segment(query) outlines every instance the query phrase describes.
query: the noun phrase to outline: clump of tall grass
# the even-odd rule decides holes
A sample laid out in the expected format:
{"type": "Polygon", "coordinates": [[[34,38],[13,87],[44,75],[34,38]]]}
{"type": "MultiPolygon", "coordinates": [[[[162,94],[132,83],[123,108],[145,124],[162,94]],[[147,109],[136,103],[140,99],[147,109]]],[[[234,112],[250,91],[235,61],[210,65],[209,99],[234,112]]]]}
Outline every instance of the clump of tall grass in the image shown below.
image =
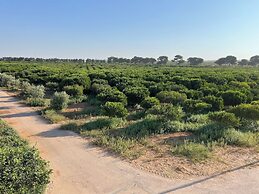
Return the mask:
{"type": "Polygon", "coordinates": [[[185,142],[184,144],[178,145],[171,150],[173,154],[180,156],[184,156],[188,158],[192,161],[194,162],[198,162],[203,161],[211,157],[211,153],[208,147],[203,144],[191,142],[185,142]]]}
{"type": "Polygon", "coordinates": [[[52,123],[57,123],[65,120],[66,119],[65,117],[54,110],[46,110],[42,112],[43,117],[50,121],[52,123]]]}

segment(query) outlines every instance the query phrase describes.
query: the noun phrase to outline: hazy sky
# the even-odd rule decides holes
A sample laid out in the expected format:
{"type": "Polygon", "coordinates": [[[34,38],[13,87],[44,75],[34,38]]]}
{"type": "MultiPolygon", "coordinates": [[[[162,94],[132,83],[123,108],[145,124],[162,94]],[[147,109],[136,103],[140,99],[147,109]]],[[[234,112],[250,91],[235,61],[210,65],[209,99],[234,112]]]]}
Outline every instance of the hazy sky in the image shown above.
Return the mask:
{"type": "Polygon", "coordinates": [[[75,58],[105,58],[109,56],[131,57],[136,56],[149,56],[156,57],[160,55],[166,55],[171,58],[178,53],[186,56],[198,56],[207,59],[215,59],[227,55],[234,55],[240,58],[246,58],[259,53],[259,0],[0,0],[0,56],[21,56],[44,57],[75,58]]]}

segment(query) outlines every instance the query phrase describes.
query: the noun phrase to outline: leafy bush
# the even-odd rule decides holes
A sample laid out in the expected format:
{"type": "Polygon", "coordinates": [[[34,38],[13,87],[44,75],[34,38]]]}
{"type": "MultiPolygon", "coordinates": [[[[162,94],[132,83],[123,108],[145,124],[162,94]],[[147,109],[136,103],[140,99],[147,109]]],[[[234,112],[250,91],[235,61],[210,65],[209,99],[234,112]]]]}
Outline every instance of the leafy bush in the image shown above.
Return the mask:
{"type": "Polygon", "coordinates": [[[195,90],[188,90],[184,91],[181,91],[187,95],[187,98],[192,99],[201,99],[203,97],[203,93],[201,91],[195,90]]]}
{"type": "Polygon", "coordinates": [[[74,122],[70,122],[68,123],[63,125],[62,124],[60,128],[61,130],[65,130],[72,131],[78,133],[80,132],[80,128],[78,124],[74,122]]]}
{"type": "Polygon", "coordinates": [[[211,111],[218,111],[222,110],[224,106],[224,102],[222,98],[221,97],[209,96],[205,96],[207,97],[203,98],[204,102],[205,102],[211,105],[211,111]]]}
{"type": "Polygon", "coordinates": [[[9,128],[3,121],[0,121],[0,145],[1,143],[0,150],[0,193],[42,193],[49,182],[49,176],[51,172],[48,168],[48,166],[46,162],[40,158],[38,151],[34,148],[29,147],[28,143],[25,141],[20,139],[13,129],[9,128]]]}
{"type": "Polygon", "coordinates": [[[105,115],[112,117],[125,117],[128,113],[127,109],[126,109],[122,103],[118,102],[106,102],[103,106],[104,111],[105,115]]]}
{"type": "Polygon", "coordinates": [[[163,128],[164,132],[170,133],[175,132],[187,132],[185,131],[191,132],[196,131],[205,124],[201,123],[196,123],[188,122],[172,121],[168,121],[163,124],[163,128]]]}
{"type": "Polygon", "coordinates": [[[203,102],[200,100],[187,99],[184,103],[183,106],[183,110],[188,113],[195,113],[196,111],[196,104],[203,102]]]}
{"type": "Polygon", "coordinates": [[[22,81],[20,85],[21,91],[21,95],[24,97],[29,97],[29,93],[31,90],[31,84],[29,82],[25,81],[23,81],[23,83],[22,81]]]}
{"type": "Polygon", "coordinates": [[[257,132],[244,132],[238,131],[233,128],[223,127],[217,124],[210,124],[202,127],[197,131],[195,132],[197,139],[197,141],[206,143],[213,142],[217,142],[221,144],[225,144],[241,146],[249,147],[258,145],[259,143],[259,133],[257,132]]]}
{"type": "Polygon", "coordinates": [[[213,105],[203,102],[198,102],[200,103],[196,103],[194,106],[194,112],[197,114],[205,114],[209,112],[212,106],[213,105]]]}
{"type": "Polygon", "coordinates": [[[78,96],[70,97],[69,102],[68,104],[71,105],[71,104],[75,104],[84,102],[88,101],[88,97],[85,95],[81,95],[83,96],[78,96]]]}
{"type": "Polygon", "coordinates": [[[240,82],[236,81],[232,81],[228,84],[233,88],[241,89],[240,88],[243,90],[244,90],[248,89],[249,91],[250,87],[247,82],[240,82]]]}
{"type": "Polygon", "coordinates": [[[199,90],[205,95],[203,96],[217,95],[219,91],[218,90],[214,85],[214,87],[210,86],[205,86],[207,87],[201,87],[199,90]]]}
{"type": "Polygon", "coordinates": [[[186,94],[182,94],[178,92],[172,91],[161,91],[163,92],[159,92],[156,96],[160,101],[160,102],[165,103],[172,103],[176,105],[181,104],[183,104],[186,99],[187,101],[187,97],[186,94]]]}
{"type": "Polygon", "coordinates": [[[251,104],[254,105],[259,105],[259,100],[255,100],[257,101],[252,101],[251,104]]]}
{"type": "Polygon", "coordinates": [[[224,138],[227,143],[233,145],[239,146],[250,147],[255,146],[259,144],[259,133],[245,132],[241,132],[234,129],[228,129],[224,134],[224,138]]]}
{"type": "Polygon", "coordinates": [[[108,85],[108,81],[104,79],[94,79],[93,78],[92,83],[95,84],[108,85]]]}
{"type": "Polygon", "coordinates": [[[56,82],[47,82],[46,84],[46,88],[48,88],[50,90],[54,91],[58,91],[59,89],[59,84],[56,82]]]}
{"type": "Polygon", "coordinates": [[[146,109],[152,108],[153,106],[158,105],[160,104],[159,100],[157,98],[153,97],[149,97],[145,98],[141,103],[141,106],[146,109]]]}
{"type": "Polygon", "coordinates": [[[0,86],[3,87],[8,87],[9,88],[12,82],[14,82],[15,79],[16,78],[11,75],[8,75],[4,73],[1,73],[0,76],[0,86]]]}
{"type": "Polygon", "coordinates": [[[84,90],[83,86],[76,85],[72,85],[70,86],[65,86],[63,89],[68,95],[76,97],[79,97],[83,95],[83,88],[84,90]]]}
{"type": "Polygon", "coordinates": [[[99,94],[106,91],[107,90],[111,90],[112,88],[110,85],[106,84],[93,83],[91,86],[91,92],[96,95],[97,94],[99,94]]]}
{"type": "Polygon", "coordinates": [[[199,78],[193,78],[189,80],[189,83],[188,88],[191,89],[197,90],[203,86],[204,84],[204,80],[203,80],[199,78]]]}
{"type": "Polygon", "coordinates": [[[259,122],[255,120],[253,120],[241,119],[240,122],[240,126],[237,128],[241,131],[248,132],[259,132],[259,122]]]}
{"type": "Polygon", "coordinates": [[[99,119],[85,123],[82,127],[81,125],[81,130],[88,130],[86,131],[95,130],[101,130],[112,129],[123,125],[124,122],[123,121],[121,118],[99,118],[99,119]]]}
{"type": "Polygon", "coordinates": [[[8,84],[8,88],[14,91],[17,91],[20,87],[20,80],[16,79],[14,79],[10,80],[10,82],[8,84]]]}
{"type": "Polygon", "coordinates": [[[138,120],[142,119],[146,116],[145,111],[141,110],[142,111],[134,111],[130,113],[127,117],[127,120],[130,120],[128,121],[133,120],[138,120]]]}
{"type": "Polygon", "coordinates": [[[149,96],[149,94],[150,94],[148,89],[144,87],[129,87],[125,89],[124,92],[128,99],[129,104],[131,104],[132,105],[141,103],[145,98],[149,96]]]}
{"type": "Polygon", "coordinates": [[[195,162],[199,162],[208,159],[211,155],[209,149],[204,145],[203,144],[195,143],[189,142],[191,143],[185,143],[178,146],[175,147],[177,148],[172,149],[172,153],[176,155],[184,156],[188,157],[191,161],[195,162]]]}
{"type": "Polygon", "coordinates": [[[105,103],[106,102],[110,101],[111,102],[120,102],[124,104],[125,106],[127,103],[127,98],[124,93],[123,93],[117,89],[115,88],[107,88],[102,91],[102,92],[97,95],[97,98],[105,103]]]}
{"type": "Polygon", "coordinates": [[[161,120],[155,117],[147,117],[142,120],[132,124],[127,127],[123,130],[122,136],[129,138],[140,138],[153,134],[159,134],[164,132],[161,120]]]}
{"type": "Polygon", "coordinates": [[[91,79],[91,80],[98,79],[98,80],[101,79],[105,79],[106,78],[106,74],[103,72],[92,72],[94,73],[90,73],[89,76],[91,79]]]}
{"type": "Polygon", "coordinates": [[[69,100],[69,95],[65,92],[55,92],[53,98],[51,99],[50,106],[52,108],[55,110],[61,110],[67,108],[69,100]]]}
{"type": "Polygon", "coordinates": [[[0,73],[0,86],[5,87],[7,87],[9,89],[14,90],[14,91],[19,89],[20,87],[20,80],[16,79],[14,76],[5,74],[6,73],[0,73]]]}
{"type": "Polygon", "coordinates": [[[43,117],[50,121],[52,123],[57,123],[65,120],[66,118],[62,115],[58,113],[54,110],[46,110],[44,111],[43,112],[43,117]]]}
{"type": "Polygon", "coordinates": [[[43,106],[41,107],[45,106],[45,100],[41,98],[27,98],[26,100],[26,104],[30,106],[36,107],[37,106],[43,106]]]}
{"type": "Polygon", "coordinates": [[[162,105],[157,105],[148,110],[148,113],[151,114],[157,115],[163,117],[164,119],[175,120],[180,120],[184,115],[184,114],[181,107],[172,105],[173,104],[160,104],[162,105]]]}
{"type": "Polygon", "coordinates": [[[165,131],[168,132],[180,132],[185,131],[194,132],[198,130],[204,126],[205,126],[209,123],[208,118],[208,116],[203,114],[198,114],[200,115],[192,115],[188,117],[187,117],[185,122],[183,121],[169,121],[165,122],[163,126],[165,131]]]}
{"type": "Polygon", "coordinates": [[[97,138],[94,143],[97,145],[102,146],[126,158],[131,159],[136,159],[140,154],[134,150],[132,148],[136,145],[136,141],[131,139],[126,139],[122,137],[115,137],[106,135],[102,135],[97,138]]]}
{"type": "Polygon", "coordinates": [[[44,86],[40,85],[36,86],[32,86],[30,93],[30,96],[33,98],[43,98],[45,95],[45,90],[44,86]]]}
{"type": "Polygon", "coordinates": [[[224,133],[227,129],[228,128],[223,126],[216,123],[211,123],[204,125],[199,128],[199,130],[195,131],[196,138],[198,142],[202,142],[207,143],[217,141],[215,142],[219,142],[224,141],[224,133]]]}
{"type": "Polygon", "coordinates": [[[238,105],[242,103],[246,102],[247,98],[247,96],[239,91],[228,90],[228,91],[222,93],[221,95],[224,101],[224,105],[227,106],[233,106],[238,105]]]}
{"type": "Polygon", "coordinates": [[[208,115],[204,114],[194,114],[190,115],[190,116],[186,118],[186,122],[190,122],[195,123],[205,124],[208,123],[208,115]]]}
{"type": "Polygon", "coordinates": [[[225,112],[226,111],[221,111],[219,112],[214,112],[209,114],[209,119],[215,122],[217,122],[224,125],[229,126],[238,126],[239,124],[239,119],[234,115],[236,114],[225,112]]]}
{"type": "Polygon", "coordinates": [[[151,96],[156,96],[157,94],[158,93],[162,91],[163,91],[163,86],[160,84],[154,84],[149,86],[148,87],[149,91],[151,96]]]}
{"type": "Polygon", "coordinates": [[[102,104],[102,103],[98,98],[97,100],[96,96],[90,95],[83,97],[85,98],[84,101],[85,102],[89,105],[92,106],[101,106],[102,104]]]}
{"type": "Polygon", "coordinates": [[[73,85],[78,85],[83,86],[84,90],[87,91],[90,89],[91,83],[90,78],[88,76],[84,75],[80,75],[76,76],[70,76],[62,79],[61,83],[60,84],[61,88],[65,88],[63,87],[73,85]]]}
{"type": "Polygon", "coordinates": [[[42,99],[45,95],[45,90],[44,86],[40,85],[39,86],[31,85],[30,85],[26,83],[25,82],[23,87],[26,87],[23,89],[26,89],[23,94],[26,94],[26,97],[31,98],[40,98],[42,99]]]}
{"type": "Polygon", "coordinates": [[[259,105],[243,104],[240,105],[235,107],[234,107],[229,111],[233,113],[237,116],[237,117],[249,120],[259,120],[259,105]]]}

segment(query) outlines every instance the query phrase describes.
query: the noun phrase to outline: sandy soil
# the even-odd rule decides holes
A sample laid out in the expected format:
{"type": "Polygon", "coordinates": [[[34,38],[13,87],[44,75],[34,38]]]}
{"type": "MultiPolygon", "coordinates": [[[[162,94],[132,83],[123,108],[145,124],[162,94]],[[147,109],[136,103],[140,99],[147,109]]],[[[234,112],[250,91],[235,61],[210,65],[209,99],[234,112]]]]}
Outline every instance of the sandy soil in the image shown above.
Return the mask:
{"type": "Polygon", "coordinates": [[[233,169],[259,160],[259,155],[258,151],[254,148],[249,148],[229,146],[217,147],[213,150],[211,158],[205,161],[197,162],[193,162],[185,157],[176,156],[171,153],[172,145],[175,141],[182,141],[186,138],[190,137],[191,134],[187,132],[177,132],[179,133],[165,134],[152,136],[148,138],[149,145],[145,148],[145,152],[138,158],[130,162],[136,167],[159,175],[165,177],[169,178],[190,179],[194,179],[198,177],[205,176],[209,176],[225,171],[229,169],[233,169]]]}
{"type": "Polygon", "coordinates": [[[0,91],[0,117],[17,130],[17,132],[40,150],[42,157],[49,161],[50,165],[53,170],[53,174],[51,178],[51,182],[47,188],[46,193],[61,194],[81,193],[85,194],[92,193],[149,193],[259,193],[259,167],[247,168],[251,166],[257,165],[258,161],[245,167],[232,169],[233,172],[218,174],[208,177],[203,177],[193,180],[187,180],[167,179],[134,168],[127,163],[104,152],[98,148],[91,146],[88,141],[80,137],[72,132],[60,130],[58,124],[49,124],[33,109],[20,104],[18,99],[11,96],[6,91],[0,91]]]}

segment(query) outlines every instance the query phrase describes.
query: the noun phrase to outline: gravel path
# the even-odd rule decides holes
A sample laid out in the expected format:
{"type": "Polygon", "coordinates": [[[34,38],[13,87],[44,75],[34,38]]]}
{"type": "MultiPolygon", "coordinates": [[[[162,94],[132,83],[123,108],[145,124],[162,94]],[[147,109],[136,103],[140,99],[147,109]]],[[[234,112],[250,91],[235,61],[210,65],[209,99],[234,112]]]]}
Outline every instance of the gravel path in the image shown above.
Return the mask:
{"type": "Polygon", "coordinates": [[[72,194],[113,193],[111,194],[134,193],[138,194],[145,193],[229,193],[242,193],[246,194],[251,193],[259,194],[259,170],[258,166],[252,169],[248,168],[235,169],[234,171],[211,177],[207,177],[196,180],[170,180],[133,168],[129,164],[102,151],[101,149],[91,146],[88,141],[80,137],[76,134],[72,132],[59,130],[59,125],[55,124],[49,124],[31,108],[24,105],[20,104],[18,99],[11,96],[6,91],[0,91],[0,117],[6,121],[11,126],[16,129],[19,134],[40,150],[42,157],[49,161],[50,165],[53,170],[53,174],[51,178],[51,182],[47,188],[46,193],[53,194],[72,194]]]}

